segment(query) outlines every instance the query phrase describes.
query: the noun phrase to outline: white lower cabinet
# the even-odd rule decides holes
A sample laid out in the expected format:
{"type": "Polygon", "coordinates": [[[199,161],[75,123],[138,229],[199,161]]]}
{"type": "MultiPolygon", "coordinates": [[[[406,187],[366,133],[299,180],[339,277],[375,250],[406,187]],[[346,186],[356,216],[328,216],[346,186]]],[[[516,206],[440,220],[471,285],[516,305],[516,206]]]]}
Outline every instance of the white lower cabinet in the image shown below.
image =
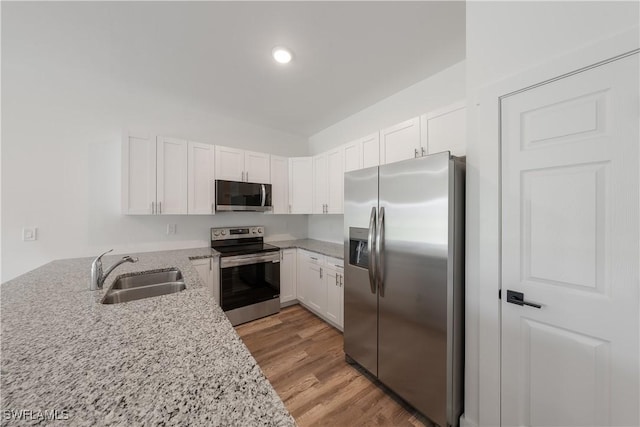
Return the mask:
{"type": "Polygon", "coordinates": [[[287,249],[281,250],[280,275],[280,303],[283,304],[296,300],[297,296],[297,250],[295,249],[287,249]]]}
{"type": "Polygon", "coordinates": [[[219,278],[219,258],[206,258],[193,260],[191,262],[208,289],[209,295],[211,296],[219,303],[220,299],[219,278]]]}
{"type": "Polygon", "coordinates": [[[326,271],[327,285],[327,300],[326,315],[327,319],[341,330],[343,329],[343,296],[344,288],[343,290],[344,279],[343,264],[342,260],[331,258],[327,258],[327,267],[326,271]]]}
{"type": "Polygon", "coordinates": [[[343,281],[342,260],[337,259],[304,250],[298,248],[297,283],[297,298],[300,303],[328,322],[342,330],[343,324],[343,308],[342,285],[343,281]]]}

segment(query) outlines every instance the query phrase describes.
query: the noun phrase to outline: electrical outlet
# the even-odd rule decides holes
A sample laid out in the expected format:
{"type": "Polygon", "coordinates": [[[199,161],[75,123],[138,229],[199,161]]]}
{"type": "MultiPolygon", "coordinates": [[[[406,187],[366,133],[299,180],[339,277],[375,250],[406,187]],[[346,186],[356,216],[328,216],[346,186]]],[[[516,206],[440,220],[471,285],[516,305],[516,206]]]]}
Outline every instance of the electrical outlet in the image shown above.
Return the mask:
{"type": "Polygon", "coordinates": [[[167,224],[167,229],[166,231],[167,235],[176,234],[177,224],[167,224]]]}
{"type": "Polygon", "coordinates": [[[33,241],[37,240],[37,227],[24,227],[22,230],[22,237],[23,241],[33,241]]]}

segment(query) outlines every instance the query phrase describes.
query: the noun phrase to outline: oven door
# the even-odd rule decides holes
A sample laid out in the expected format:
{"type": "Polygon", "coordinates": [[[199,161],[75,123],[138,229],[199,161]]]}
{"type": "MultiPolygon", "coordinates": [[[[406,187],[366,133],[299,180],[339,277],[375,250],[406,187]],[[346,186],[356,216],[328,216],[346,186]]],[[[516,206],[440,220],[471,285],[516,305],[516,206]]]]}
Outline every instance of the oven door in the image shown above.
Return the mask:
{"type": "Polygon", "coordinates": [[[228,311],[238,308],[273,299],[279,298],[280,290],[280,252],[265,253],[224,257],[220,258],[220,289],[221,305],[224,311],[228,311]]]}

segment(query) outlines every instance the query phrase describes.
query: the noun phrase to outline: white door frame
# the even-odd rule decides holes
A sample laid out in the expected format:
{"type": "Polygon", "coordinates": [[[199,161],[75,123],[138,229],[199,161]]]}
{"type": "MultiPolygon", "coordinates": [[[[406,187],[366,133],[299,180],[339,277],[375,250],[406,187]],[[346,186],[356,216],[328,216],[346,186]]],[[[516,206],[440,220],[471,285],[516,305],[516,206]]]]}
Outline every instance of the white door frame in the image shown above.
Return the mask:
{"type": "Polygon", "coordinates": [[[467,205],[474,208],[467,210],[467,261],[465,379],[465,414],[461,420],[463,426],[499,426],[501,413],[500,381],[501,373],[501,311],[498,293],[501,288],[501,223],[500,116],[499,110],[500,98],[508,94],[546,82],[640,48],[640,27],[636,26],[614,36],[552,59],[530,69],[492,85],[479,89],[476,96],[467,100],[468,121],[473,123],[469,126],[473,144],[469,144],[467,160],[467,205]]]}

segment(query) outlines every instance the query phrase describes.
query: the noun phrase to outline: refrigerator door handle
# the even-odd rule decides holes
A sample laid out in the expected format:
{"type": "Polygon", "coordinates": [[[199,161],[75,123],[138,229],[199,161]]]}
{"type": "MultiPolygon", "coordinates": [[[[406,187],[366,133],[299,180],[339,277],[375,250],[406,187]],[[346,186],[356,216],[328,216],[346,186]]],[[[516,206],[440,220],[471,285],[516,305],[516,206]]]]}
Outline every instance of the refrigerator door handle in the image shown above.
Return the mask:
{"type": "Polygon", "coordinates": [[[369,259],[368,266],[368,270],[371,293],[376,294],[376,278],[375,273],[376,269],[375,256],[375,247],[376,225],[376,207],[374,206],[371,210],[371,214],[370,219],[367,244],[368,248],[367,247],[369,259]]]}
{"type": "Polygon", "coordinates": [[[378,218],[378,223],[375,249],[377,258],[376,262],[379,293],[380,297],[384,297],[384,238],[385,226],[384,222],[385,212],[384,207],[380,207],[380,210],[378,218]]]}

